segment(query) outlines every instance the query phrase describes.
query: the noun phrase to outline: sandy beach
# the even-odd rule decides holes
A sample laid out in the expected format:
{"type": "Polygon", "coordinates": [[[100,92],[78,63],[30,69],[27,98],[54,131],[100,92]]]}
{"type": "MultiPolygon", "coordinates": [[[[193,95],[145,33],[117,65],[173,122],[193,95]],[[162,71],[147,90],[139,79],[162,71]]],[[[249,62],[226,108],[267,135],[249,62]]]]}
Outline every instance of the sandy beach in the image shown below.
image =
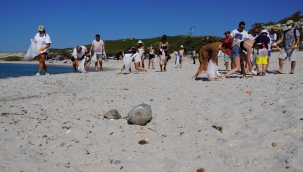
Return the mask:
{"type": "MultiPolygon", "coordinates": [[[[198,80],[189,79],[197,72],[199,61],[194,66],[191,59],[186,59],[181,70],[175,67],[173,58],[169,62],[166,72],[159,72],[159,65],[147,75],[143,72],[135,72],[131,74],[116,74],[123,65],[123,61],[110,60],[104,63],[105,72],[74,73],[45,76],[36,76],[4,79],[0,80],[1,95],[0,100],[0,118],[1,123],[0,136],[0,171],[7,172],[65,171],[72,172],[116,171],[137,172],[191,172],[203,169],[207,172],[231,171],[236,172],[283,172],[287,171],[296,172],[303,171],[303,57],[303,52],[297,52],[297,66],[293,75],[289,74],[290,68],[290,62],[285,62],[283,75],[270,74],[243,79],[236,73],[233,78],[208,81],[205,73],[200,75],[198,80]],[[103,118],[103,114],[113,109],[117,109],[122,117],[126,117],[129,111],[135,106],[142,103],[151,105],[153,116],[152,121],[145,126],[129,125],[127,119],[109,120],[103,118]],[[148,144],[137,144],[141,140],[146,140],[148,144]],[[247,94],[247,90],[252,90],[252,94],[247,94]]],[[[269,69],[273,71],[278,69],[278,53],[273,53],[269,69]]],[[[223,75],[225,71],[223,57],[219,57],[219,70],[223,75]]],[[[144,60],[147,67],[148,60],[144,60]]]]}

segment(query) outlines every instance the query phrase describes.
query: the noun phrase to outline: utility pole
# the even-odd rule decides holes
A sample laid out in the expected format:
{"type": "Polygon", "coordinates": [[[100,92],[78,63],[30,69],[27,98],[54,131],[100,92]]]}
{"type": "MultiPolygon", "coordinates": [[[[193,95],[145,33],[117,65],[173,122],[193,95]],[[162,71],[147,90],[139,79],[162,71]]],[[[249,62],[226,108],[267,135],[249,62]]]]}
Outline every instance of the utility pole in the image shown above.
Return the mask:
{"type": "Polygon", "coordinates": [[[191,26],[190,29],[189,35],[191,38],[194,34],[194,28],[196,28],[191,26]]]}

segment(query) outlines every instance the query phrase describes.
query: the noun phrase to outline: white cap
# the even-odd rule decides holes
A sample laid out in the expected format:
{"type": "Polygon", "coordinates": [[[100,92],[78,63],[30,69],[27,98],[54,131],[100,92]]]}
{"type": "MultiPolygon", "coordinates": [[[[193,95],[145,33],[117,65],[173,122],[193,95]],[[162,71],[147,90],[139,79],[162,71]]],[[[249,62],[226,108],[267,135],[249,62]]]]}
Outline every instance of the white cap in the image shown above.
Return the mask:
{"type": "Polygon", "coordinates": [[[143,43],[140,39],[137,44],[142,43],[143,43]]]}
{"type": "Polygon", "coordinates": [[[261,34],[264,33],[268,34],[268,31],[264,29],[264,30],[261,31],[261,34]]]}
{"type": "Polygon", "coordinates": [[[181,45],[181,48],[183,48],[183,45],[181,45]]]}

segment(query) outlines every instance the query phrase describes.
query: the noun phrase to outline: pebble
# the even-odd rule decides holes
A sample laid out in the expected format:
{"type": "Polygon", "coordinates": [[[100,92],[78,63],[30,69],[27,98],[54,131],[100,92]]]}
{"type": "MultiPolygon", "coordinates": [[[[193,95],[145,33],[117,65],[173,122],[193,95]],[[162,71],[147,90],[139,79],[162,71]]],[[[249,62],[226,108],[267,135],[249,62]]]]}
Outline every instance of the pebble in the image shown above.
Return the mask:
{"type": "Polygon", "coordinates": [[[120,160],[116,160],[115,159],[114,164],[120,164],[122,162],[120,160]]]}

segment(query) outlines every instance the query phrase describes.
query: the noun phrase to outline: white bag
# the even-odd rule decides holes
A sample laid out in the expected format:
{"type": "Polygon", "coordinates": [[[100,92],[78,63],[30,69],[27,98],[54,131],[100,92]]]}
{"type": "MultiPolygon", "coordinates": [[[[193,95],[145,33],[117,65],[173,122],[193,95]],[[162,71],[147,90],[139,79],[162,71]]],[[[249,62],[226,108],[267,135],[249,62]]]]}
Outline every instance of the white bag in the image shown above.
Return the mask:
{"type": "Polygon", "coordinates": [[[180,60],[180,56],[178,54],[176,57],[175,65],[180,65],[180,62],[179,64],[180,60]]]}
{"type": "Polygon", "coordinates": [[[97,62],[96,54],[95,52],[91,59],[92,62],[97,62]]]}
{"type": "Polygon", "coordinates": [[[207,76],[210,81],[213,81],[215,79],[217,70],[218,68],[218,66],[211,61],[213,60],[210,60],[208,64],[207,71],[207,76]]]}
{"type": "Polygon", "coordinates": [[[25,56],[24,55],[24,60],[31,60],[35,57],[39,55],[41,52],[36,43],[31,39],[31,43],[30,47],[29,47],[27,52],[25,56]]]}
{"type": "Polygon", "coordinates": [[[78,64],[79,64],[78,70],[83,73],[85,73],[86,72],[85,67],[84,65],[86,60],[85,59],[85,58],[81,60],[78,60],[78,64]]]}
{"type": "Polygon", "coordinates": [[[164,63],[165,57],[165,53],[163,49],[162,51],[162,55],[160,57],[160,65],[163,65],[164,63]]]}
{"type": "Polygon", "coordinates": [[[133,58],[137,55],[135,54],[134,53],[132,57],[132,54],[125,54],[123,58],[124,63],[125,67],[125,71],[128,72],[129,72],[129,70],[131,66],[133,58]]]}

